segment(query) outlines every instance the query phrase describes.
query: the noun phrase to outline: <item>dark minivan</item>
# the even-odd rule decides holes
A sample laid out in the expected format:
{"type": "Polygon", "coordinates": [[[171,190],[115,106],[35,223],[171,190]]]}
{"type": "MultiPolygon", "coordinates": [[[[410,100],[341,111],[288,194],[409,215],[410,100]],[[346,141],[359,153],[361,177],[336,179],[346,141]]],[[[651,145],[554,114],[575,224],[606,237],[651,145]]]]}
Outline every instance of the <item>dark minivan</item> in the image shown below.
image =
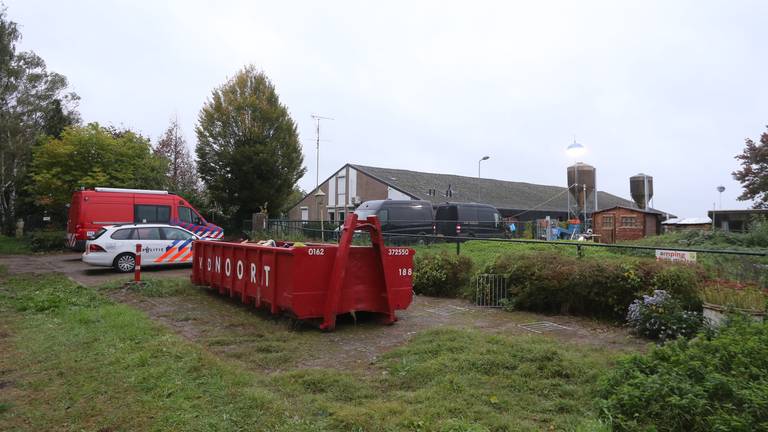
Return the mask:
{"type": "Polygon", "coordinates": [[[433,227],[433,212],[432,205],[429,201],[415,200],[373,200],[362,203],[355,211],[360,219],[366,218],[370,215],[376,215],[379,219],[384,233],[390,234],[427,235],[431,234],[433,227]]]}
{"type": "Polygon", "coordinates": [[[502,238],[507,236],[500,212],[493,205],[473,203],[445,203],[437,207],[435,214],[435,235],[486,238],[502,238]]]}

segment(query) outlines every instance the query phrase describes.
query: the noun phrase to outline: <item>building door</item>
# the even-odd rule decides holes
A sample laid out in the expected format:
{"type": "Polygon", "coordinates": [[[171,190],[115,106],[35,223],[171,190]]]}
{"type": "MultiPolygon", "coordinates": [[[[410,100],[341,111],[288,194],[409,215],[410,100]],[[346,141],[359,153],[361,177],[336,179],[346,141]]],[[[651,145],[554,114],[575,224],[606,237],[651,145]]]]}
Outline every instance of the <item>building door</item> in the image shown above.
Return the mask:
{"type": "Polygon", "coordinates": [[[599,233],[602,237],[597,239],[599,241],[605,243],[615,243],[616,224],[615,215],[614,213],[606,213],[602,215],[602,223],[600,228],[599,233]]]}

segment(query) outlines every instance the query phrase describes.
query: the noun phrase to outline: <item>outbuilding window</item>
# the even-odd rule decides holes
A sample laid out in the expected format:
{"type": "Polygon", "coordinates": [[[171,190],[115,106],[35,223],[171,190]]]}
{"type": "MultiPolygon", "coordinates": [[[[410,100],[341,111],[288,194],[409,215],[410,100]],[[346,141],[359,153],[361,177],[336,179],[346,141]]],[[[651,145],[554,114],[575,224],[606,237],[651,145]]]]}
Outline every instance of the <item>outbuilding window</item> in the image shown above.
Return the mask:
{"type": "Polygon", "coordinates": [[[621,219],[621,226],[624,227],[636,227],[638,226],[636,217],[634,216],[622,216],[621,219]]]}
{"type": "Polygon", "coordinates": [[[612,215],[604,215],[602,219],[602,228],[613,228],[614,226],[614,216],[612,215]]]}

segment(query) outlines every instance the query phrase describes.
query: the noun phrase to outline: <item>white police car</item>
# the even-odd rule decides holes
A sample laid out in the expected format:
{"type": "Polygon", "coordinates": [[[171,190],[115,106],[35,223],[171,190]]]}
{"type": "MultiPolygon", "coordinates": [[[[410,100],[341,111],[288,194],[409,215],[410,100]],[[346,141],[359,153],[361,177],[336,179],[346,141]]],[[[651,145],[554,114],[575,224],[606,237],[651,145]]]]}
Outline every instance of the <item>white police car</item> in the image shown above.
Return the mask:
{"type": "Polygon", "coordinates": [[[86,243],[82,261],[89,264],[97,266],[112,267],[121,272],[130,272],[135,269],[136,259],[136,245],[140,244],[142,248],[141,257],[141,266],[147,266],[192,263],[192,242],[201,238],[193,233],[178,226],[163,224],[123,224],[104,227],[93,235],[86,243]]]}

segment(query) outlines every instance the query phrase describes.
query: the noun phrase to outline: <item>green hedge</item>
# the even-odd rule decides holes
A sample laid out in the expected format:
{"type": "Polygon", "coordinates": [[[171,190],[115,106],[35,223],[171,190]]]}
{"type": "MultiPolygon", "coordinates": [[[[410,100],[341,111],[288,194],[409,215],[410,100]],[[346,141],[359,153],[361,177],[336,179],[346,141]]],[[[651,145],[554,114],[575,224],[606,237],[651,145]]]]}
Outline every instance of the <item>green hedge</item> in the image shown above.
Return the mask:
{"type": "Polygon", "coordinates": [[[702,335],[692,340],[677,340],[655,348],[645,355],[634,355],[622,361],[602,382],[603,413],[617,431],[749,431],[768,430],[768,324],[751,322],[745,319],[737,319],[713,336],[702,335]]]}
{"type": "Polygon", "coordinates": [[[60,251],[64,249],[66,245],[65,240],[66,236],[63,231],[34,231],[29,236],[30,249],[34,252],[39,252],[60,251]]]}
{"type": "Polygon", "coordinates": [[[700,310],[701,304],[698,295],[698,289],[703,280],[703,274],[697,267],[625,258],[616,259],[567,257],[557,253],[543,252],[527,254],[507,254],[499,256],[494,262],[483,269],[483,273],[505,274],[507,286],[511,295],[508,305],[513,308],[534,311],[575,314],[622,319],[626,316],[628,306],[641,294],[650,294],[656,289],[666,290],[689,310],[700,310]]]}
{"type": "Polygon", "coordinates": [[[436,254],[425,253],[416,255],[414,262],[413,289],[415,293],[432,296],[447,297],[460,297],[464,295],[464,291],[468,288],[472,272],[473,263],[471,259],[465,256],[459,256],[445,252],[436,254]]]}

